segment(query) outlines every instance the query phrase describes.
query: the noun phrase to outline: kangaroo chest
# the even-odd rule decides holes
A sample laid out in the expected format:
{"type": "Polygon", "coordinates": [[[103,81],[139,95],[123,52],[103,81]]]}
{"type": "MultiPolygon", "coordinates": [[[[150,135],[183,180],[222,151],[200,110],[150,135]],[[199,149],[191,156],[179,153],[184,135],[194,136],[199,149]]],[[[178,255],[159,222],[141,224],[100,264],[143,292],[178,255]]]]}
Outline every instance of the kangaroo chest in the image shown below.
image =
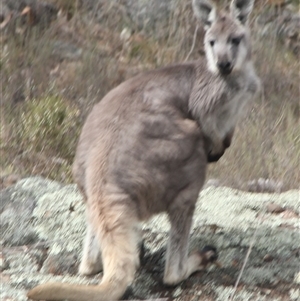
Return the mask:
{"type": "Polygon", "coordinates": [[[238,120],[243,114],[245,112],[246,106],[253,97],[257,90],[257,87],[253,79],[244,77],[228,79],[219,78],[217,77],[201,84],[192,92],[192,97],[193,111],[195,116],[203,126],[207,121],[210,125],[212,122],[217,129],[220,136],[224,138],[235,126],[238,120]]]}

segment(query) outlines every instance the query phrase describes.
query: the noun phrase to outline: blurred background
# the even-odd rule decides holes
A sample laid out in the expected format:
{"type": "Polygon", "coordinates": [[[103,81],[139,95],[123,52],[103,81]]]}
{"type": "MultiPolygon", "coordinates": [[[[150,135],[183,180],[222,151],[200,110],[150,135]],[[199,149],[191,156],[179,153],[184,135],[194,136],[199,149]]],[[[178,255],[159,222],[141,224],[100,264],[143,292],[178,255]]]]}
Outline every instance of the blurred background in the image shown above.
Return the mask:
{"type": "MultiPolygon", "coordinates": [[[[203,31],[194,18],[190,0],[40,0],[0,0],[0,112],[1,124],[0,147],[0,187],[5,188],[21,177],[39,175],[66,183],[72,182],[71,168],[79,133],[89,110],[111,89],[128,78],[142,71],[203,56],[203,31]]],[[[209,165],[207,179],[214,185],[225,185],[251,191],[273,191],[278,192],[299,187],[300,179],[300,59],[300,23],[299,0],[256,0],[251,20],[253,47],[253,57],[257,71],[263,82],[263,92],[250,109],[246,118],[240,121],[232,145],[218,163],[209,165]]],[[[215,1],[218,5],[229,4],[226,0],[215,1]]]]}

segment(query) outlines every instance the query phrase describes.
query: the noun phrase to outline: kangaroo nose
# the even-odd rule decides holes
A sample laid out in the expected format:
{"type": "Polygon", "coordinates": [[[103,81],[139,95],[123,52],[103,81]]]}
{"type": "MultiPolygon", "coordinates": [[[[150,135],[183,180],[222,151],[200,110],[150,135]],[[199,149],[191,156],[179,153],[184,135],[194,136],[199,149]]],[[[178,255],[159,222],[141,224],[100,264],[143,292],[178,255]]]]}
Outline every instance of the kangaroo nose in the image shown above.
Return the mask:
{"type": "Polygon", "coordinates": [[[232,69],[232,67],[231,62],[227,61],[221,61],[217,63],[218,68],[221,73],[225,75],[227,75],[231,73],[232,69]]]}

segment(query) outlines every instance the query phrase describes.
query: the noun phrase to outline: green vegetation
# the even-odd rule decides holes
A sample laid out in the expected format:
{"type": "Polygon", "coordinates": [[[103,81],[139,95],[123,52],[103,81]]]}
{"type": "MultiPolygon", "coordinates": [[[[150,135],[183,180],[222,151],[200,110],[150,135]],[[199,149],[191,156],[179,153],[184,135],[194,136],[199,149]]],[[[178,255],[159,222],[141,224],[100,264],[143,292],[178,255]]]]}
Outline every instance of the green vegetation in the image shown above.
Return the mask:
{"type": "Polygon", "coordinates": [[[70,180],[70,169],[77,143],[80,127],[78,109],[71,106],[63,99],[59,96],[55,95],[47,95],[38,99],[27,101],[20,107],[10,111],[6,116],[6,126],[9,127],[9,135],[4,139],[2,136],[1,143],[2,152],[7,154],[4,157],[10,158],[12,154],[20,159],[16,161],[22,161],[21,166],[14,166],[16,171],[18,167],[23,167],[25,171],[31,172],[62,180],[70,180]]]}
{"type": "Polygon", "coordinates": [[[32,152],[45,152],[45,154],[50,154],[53,152],[58,156],[71,161],[74,151],[75,145],[75,141],[77,137],[78,127],[78,116],[79,118],[78,110],[74,109],[67,105],[65,101],[58,96],[46,96],[40,99],[34,99],[27,103],[20,117],[19,124],[18,123],[19,130],[16,134],[16,138],[22,143],[23,147],[27,146],[27,151],[32,152]]]}

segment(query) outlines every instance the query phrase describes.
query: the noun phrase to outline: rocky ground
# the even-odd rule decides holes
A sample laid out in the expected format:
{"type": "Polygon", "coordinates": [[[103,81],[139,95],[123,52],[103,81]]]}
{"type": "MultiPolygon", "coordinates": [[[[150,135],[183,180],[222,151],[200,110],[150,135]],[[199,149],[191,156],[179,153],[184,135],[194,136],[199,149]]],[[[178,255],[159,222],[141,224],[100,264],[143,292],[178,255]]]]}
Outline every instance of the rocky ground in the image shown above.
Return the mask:
{"type": "MultiPolygon", "coordinates": [[[[249,246],[253,247],[233,300],[273,301],[300,300],[300,264],[299,205],[300,191],[294,190],[278,194],[263,194],[244,192],[225,187],[208,187],[202,191],[195,215],[191,238],[191,249],[198,249],[209,244],[217,247],[222,267],[213,266],[206,271],[198,272],[183,283],[173,288],[163,287],[162,280],[165,246],[169,226],[165,216],[157,216],[143,226],[144,242],[144,256],[135,281],[123,299],[129,300],[163,298],[167,300],[190,301],[202,300],[225,301],[230,300],[234,285],[242,268],[249,246]]],[[[1,256],[0,260],[1,278],[1,300],[10,301],[14,300],[19,301],[27,300],[26,291],[36,285],[49,280],[95,284],[101,279],[101,274],[89,278],[76,275],[80,257],[82,240],[85,232],[84,209],[80,195],[74,185],[63,186],[59,183],[37,177],[22,179],[14,185],[1,191],[0,219],[1,235],[1,256]]]]}

